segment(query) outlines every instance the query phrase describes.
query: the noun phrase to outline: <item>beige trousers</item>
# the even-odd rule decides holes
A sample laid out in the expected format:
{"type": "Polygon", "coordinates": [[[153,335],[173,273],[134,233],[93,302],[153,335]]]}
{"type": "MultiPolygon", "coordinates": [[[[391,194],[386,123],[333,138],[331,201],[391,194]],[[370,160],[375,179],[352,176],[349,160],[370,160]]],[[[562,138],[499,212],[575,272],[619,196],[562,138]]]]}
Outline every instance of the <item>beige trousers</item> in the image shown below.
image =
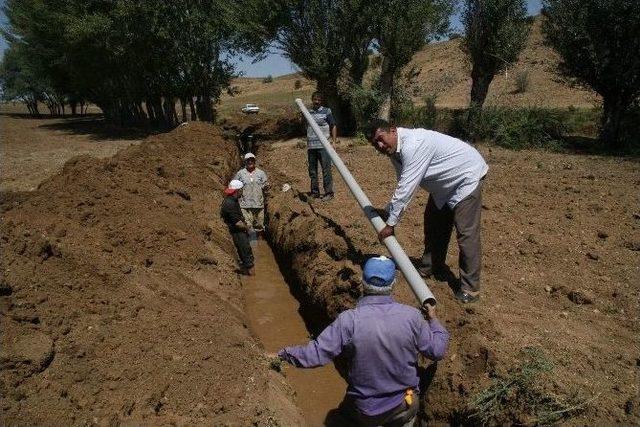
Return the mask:
{"type": "Polygon", "coordinates": [[[261,231],[264,230],[264,208],[241,208],[241,210],[247,225],[257,231],[261,231]]]}

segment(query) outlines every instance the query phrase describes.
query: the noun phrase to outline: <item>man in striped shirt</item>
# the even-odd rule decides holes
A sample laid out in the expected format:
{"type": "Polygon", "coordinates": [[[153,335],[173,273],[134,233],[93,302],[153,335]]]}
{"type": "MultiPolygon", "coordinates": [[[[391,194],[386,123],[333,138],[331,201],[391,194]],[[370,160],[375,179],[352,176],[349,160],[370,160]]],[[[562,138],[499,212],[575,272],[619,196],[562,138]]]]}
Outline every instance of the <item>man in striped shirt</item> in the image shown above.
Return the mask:
{"type": "MultiPolygon", "coordinates": [[[[332,162],[328,153],[321,143],[319,138],[315,133],[310,125],[307,125],[307,142],[308,170],[311,183],[311,188],[310,195],[315,198],[319,198],[320,194],[318,178],[318,163],[320,163],[322,169],[324,194],[321,200],[326,201],[333,199],[334,193],[332,175],[332,162]]],[[[331,138],[332,144],[335,144],[337,137],[337,127],[331,109],[322,105],[323,98],[319,92],[312,93],[312,107],[309,111],[327,139],[331,138]]]]}

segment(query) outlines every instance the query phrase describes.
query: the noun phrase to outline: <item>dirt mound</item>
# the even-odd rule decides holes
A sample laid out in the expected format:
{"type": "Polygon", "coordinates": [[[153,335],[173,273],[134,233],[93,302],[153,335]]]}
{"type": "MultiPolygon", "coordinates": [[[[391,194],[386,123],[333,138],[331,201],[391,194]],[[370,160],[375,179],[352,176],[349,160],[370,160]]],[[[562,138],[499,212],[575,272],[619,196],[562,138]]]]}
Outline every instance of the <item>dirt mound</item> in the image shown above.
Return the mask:
{"type": "Polygon", "coordinates": [[[1,308],[2,321],[1,384],[3,420],[6,424],[49,425],[142,423],[149,424],[240,424],[297,423],[299,416],[281,379],[269,370],[259,347],[246,327],[231,241],[217,214],[226,178],[239,166],[234,142],[225,141],[214,127],[193,122],[168,134],[151,138],[108,159],[77,157],[68,162],[61,173],[42,183],[32,195],[3,196],[1,308]]]}
{"type": "MultiPolygon", "coordinates": [[[[638,216],[632,207],[640,185],[637,160],[565,155],[529,150],[516,152],[488,146],[478,146],[491,168],[483,192],[483,294],[480,302],[465,307],[454,301],[448,276],[427,281],[439,302],[438,314],[453,335],[447,358],[425,372],[425,381],[430,382],[425,398],[426,418],[436,423],[480,423],[481,418],[470,418],[473,403],[495,396],[494,407],[475,410],[478,417],[488,417],[490,424],[548,424],[550,416],[574,425],[636,424],[640,418],[637,382],[638,293],[640,256],[633,242],[640,241],[638,216]]],[[[286,142],[263,152],[260,157],[270,176],[274,191],[267,210],[272,241],[297,282],[299,296],[321,310],[310,317],[326,323],[343,309],[352,306],[359,294],[360,266],[368,254],[386,253],[341,179],[335,174],[335,199],[327,203],[304,197],[309,185],[304,151],[286,142]],[[285,182],[292,188],[285,192],[280,189],[285,182]]],[[[376,207],[387,203],[397,181],[389,161],[369,147],[349,146],[345,139],[337,151],[376,207]]],[[[395,232],[410,257],[422,254],[422,221],[427,195],[419,190],[395,232]]],[[[403,303],[416,304],[408,286],[399,280],[394,296],[403,303]]],[[[446,263],[457,273],[457,250],[452,240],[446,263]]]]}

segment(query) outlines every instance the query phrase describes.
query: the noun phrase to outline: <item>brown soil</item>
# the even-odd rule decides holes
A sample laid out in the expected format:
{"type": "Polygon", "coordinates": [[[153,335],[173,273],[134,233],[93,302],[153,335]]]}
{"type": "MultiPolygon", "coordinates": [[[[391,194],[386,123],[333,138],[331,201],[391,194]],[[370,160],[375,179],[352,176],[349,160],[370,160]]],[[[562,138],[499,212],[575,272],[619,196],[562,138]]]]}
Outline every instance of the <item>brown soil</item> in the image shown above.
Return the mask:
{"type": "Polygon", "coordinates": [[[34,190],[40,182],[61,170],[65,162],[76,155],[87,154],[96,157],[108,157],[114,155],[117,151],[130,145],[140,143],[143,136],[140,132],[119,132],[115,129],[109,129],[98,115],[72,119],[54,118],[31,119],[24,112],[25,108],[18,105],[0,104],[0,139],[2,143],[0,147],[0,191],[27,191],[34,190]]]}
{"type": "Polygon", "coordinates": [[[247,329],[240,282],[235,269],[234,250],[227,232],[217,215],[225,180],[237,167],[234,144],[223,140],[212,126],[193,123],[121,151],[109,160],[78,156],[67,163],[61,172],[42,183],[35,192],[25,194],[3,193],[1,290],[2,346],[0,357],[3,423],[8,425],[165,424],[249,425],[300,424],[300,417],[282,377],[269,370],[260,346],[247,329]]]}
{"type": "MultiPolygon", "coordinates": [[[[538,348],[554,366],[554,371],[537,379],[546,393],[565,401],[575,394],[580,402],[590,402],[568,421],[574,425],[637,424],[640,420],[638,389],[639,357],[638,351],[640,278],[640,168],[637,160],[555,154],[538,151],[508,151],[489,146],[479,146],[491,168],[483,196],[484,287],[481,302],[464,307],[456,302],[446,281],[427,281],[439,301],[438,312],[453,336],[447,358],[439,364],[425,400],[426,418],[438,422],[451,422],[462,418],[472,397],[490,385],[491,378],[508,376],[510,370],[522,365],[521,350],[526,347],[538,348]]],[[[306,198],[303,193],[308,191],[305,151],[291,143],[274,145],[259,156],[268,169],[275,190],[267,209],[272,242],[298,283],[300,297],[325,315],[324,325],[344,309],[352,307],[360,292],[360,265],[369,254],[386,252],[376,239],[372,229],[340,178],[336,177],[336,199],[327,203],[306,198]],[[278,189],[286,182],[293,188],[285,193],[278,189]]],[[[367,147],[349,146],[345,140],[338,152],[375,205],[384,206],[395,187],[395,176],[388,160],[367,147]]],[[[422,253],[422,213],[428,195],[422,192],[416,195],[397,231],[398,239],[412,257],[422,253]]],[[[533,414],[513,406],[503,423],[533,423],[533,414]]],[[[400,282],[394,294],[401,302],[416,304],[408,286],[400,282]]],[[[447,263],[457,273],[457,249],[452,241],[447,263]]]]}
{"type": "MultiPolygon", "coordinates": [[[[256,276],[244,276],[243,287],[246,298],[246,309],[250,328],[268,352],[275,353],[285,346],[305,343],[310,339],[304,317],[300,314],[306,310],[293,296],[280,271],[273,253],[266,242],[261,240],[253,248],[256,259],[256,276]]],[[[280,366],[296,394],[296,402],[303,412],[306,426],[324,426],[328,415],[335,410],[343,399],[347,384],[332,364],[315,369],[298,369],[287,366],[280,366]]]]}

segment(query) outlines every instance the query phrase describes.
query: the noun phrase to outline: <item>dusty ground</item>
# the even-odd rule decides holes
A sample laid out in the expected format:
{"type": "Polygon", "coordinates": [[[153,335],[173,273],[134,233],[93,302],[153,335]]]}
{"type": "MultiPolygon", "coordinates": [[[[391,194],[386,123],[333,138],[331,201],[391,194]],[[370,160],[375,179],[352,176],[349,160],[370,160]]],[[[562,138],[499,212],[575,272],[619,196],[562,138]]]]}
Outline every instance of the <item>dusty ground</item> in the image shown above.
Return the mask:
{"type": "MultiPolygon", "coordinates": [[[[453,336],[449,354],[439,365],[427,398],[427,418],[439,422],[460,420],[473,397],[490,385],[490,378],[507,378],[523,361],[522,348],[536,348],[555,368],[536,380],[547,395],[584,404],[585,410],[566,413],[574,425],[637,424],[640,420],[638,385],[640,362],[638,349],[640,285],[640,170],[639,160],[554,154],[538,151],[510,151],[482,145],[480,150],[491,166],[483,196],[483,237],[484,253],[483,292],[481,302],[464,308],[454,300],[447,282],[428,281],[439,302],[439,312],[453,336]]],[[[351,305],[359,294],[360,264],[368,254],[385,252],[340,178],[336,177],[337,197],[329,203],[307,200],[303,193],[308,191],[305,152],[292,141],[263,151],[259,158],[271,173],[275,188],[286,182],[294,187],[286,193],[276,192],[268,207],[273,242],[299,282],[301,296],[330,318],[351,305]]],[[[369,147],[348,146],[345,140],[340,154],[374,204],[384,206],[393,190],[396,179],[388,160],[369,147]]],[[[418,192],[396,232],[399,240],[411,257],[422,254],[422,214],[428,194],[418,192]]],[[[537,415],[513,403],[501,422],[532,423],[537,415]]],[[[397,297],[406,303],[415,303],[407,286],[398,286],[397,297]]],[[[453,239],[447,263],[457,273],[457,250],[453,239]]]]}
{"type": "Polygon", "coordinates": [[[79,156],[66,163],[61,173],[52,176],[30,193],[2,193],[0,316],[2,320],[2,343],[0,355],[0,390],[4,425],[107,425],[132,424],[297,425],[301,416],[291,400],[291,391],[281,377],[269,369],[260,344],[250,335],[243,309],[241,284],[235,271],[234,249],[217,212],[227,178],[238,167],[234,144],[222,139],[214,127],[193,123],[124,150],[108,160],[79,156]]]}
{"type": "Polygon", "coordinates": [[[119,150],[130,145],[139,143],[144,134],[140,132],[120,131],[106,127],[100,118],[94,115],[83,118],[72,119],[52,118],[33,119],[26,116],[23,107],[6,104],[0,104],[0,187],[0,191],[26,191],[35,189],[41,181],[59,171],[67,160],[80,154],[89,154],[95,157],[108,157],[113,155],[119,150]]]}

